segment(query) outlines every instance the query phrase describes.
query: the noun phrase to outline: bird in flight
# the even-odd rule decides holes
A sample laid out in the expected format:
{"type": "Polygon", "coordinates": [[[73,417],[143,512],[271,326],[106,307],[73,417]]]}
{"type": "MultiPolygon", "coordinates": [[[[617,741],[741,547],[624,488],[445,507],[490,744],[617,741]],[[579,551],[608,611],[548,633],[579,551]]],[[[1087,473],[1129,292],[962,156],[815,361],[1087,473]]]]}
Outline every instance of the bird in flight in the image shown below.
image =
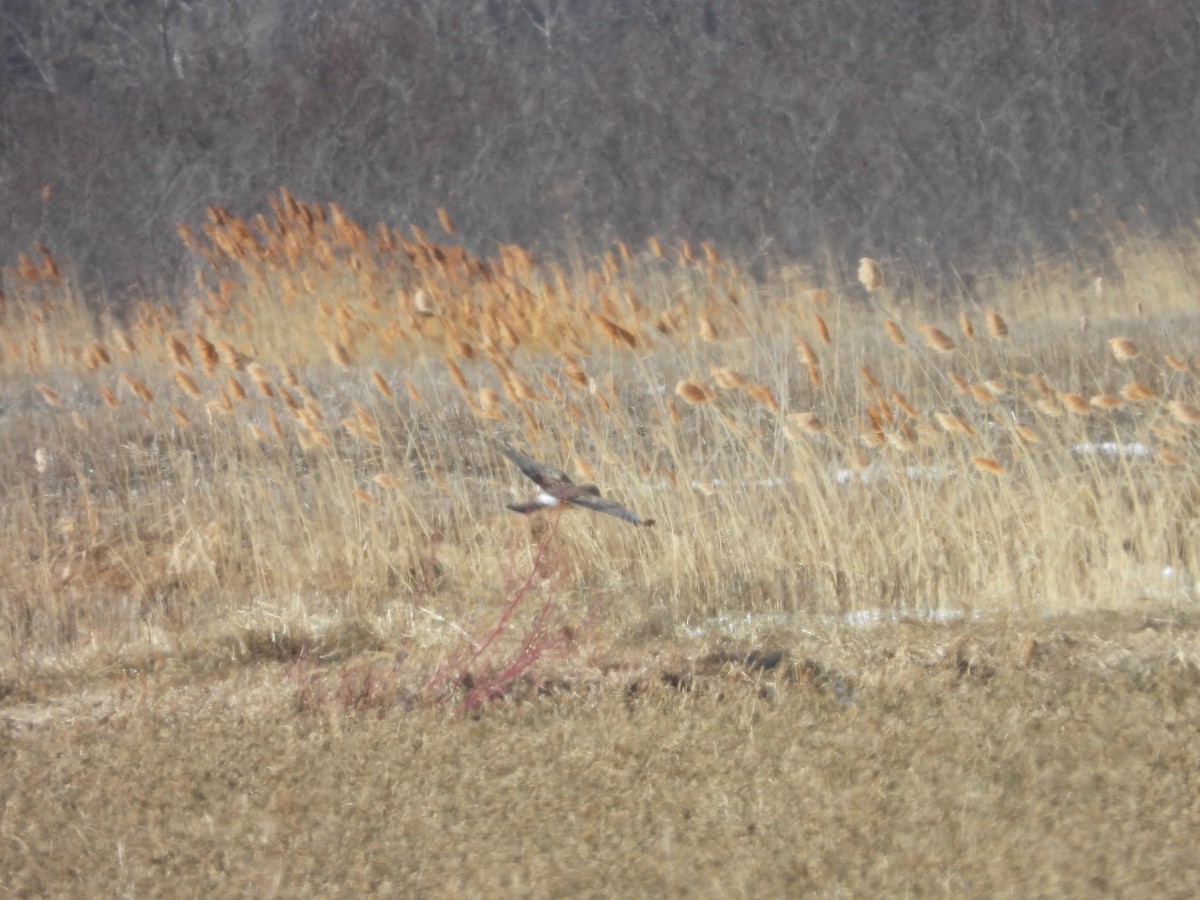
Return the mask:
{"type": "Polygon", "coordinates": [[[599,489],[593,484],[576,484],[561,470],[508,448],[501,448],[503,453],[529,478],[540,488],[539,493],[523,504],[506,504],[506,508],[524,514],[530,514],[539,510],[559,508],[567,504],[614,516],[635,525],[650,526],[654,524],[654,519],[642,519],[630,510],[614,502],[601,498],[599,489]]]}

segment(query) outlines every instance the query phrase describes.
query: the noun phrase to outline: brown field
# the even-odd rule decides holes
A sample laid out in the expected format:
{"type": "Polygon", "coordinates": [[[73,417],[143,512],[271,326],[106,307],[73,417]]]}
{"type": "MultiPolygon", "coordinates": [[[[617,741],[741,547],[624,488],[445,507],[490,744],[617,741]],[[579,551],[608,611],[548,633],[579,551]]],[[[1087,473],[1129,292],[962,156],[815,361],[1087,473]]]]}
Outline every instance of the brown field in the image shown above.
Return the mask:
{"type": "Polygon", "coordinates": [[[0,653],[0,875],[9,894],[345,894],[498,895],[830,894],[1195,895],[1200,817],[1200,663],[1194,582],[1200,509],[1197,291],[1200,243],[1134,240],[1113,223],[1103,270],[1041,259],[1017,274],[976,273],[970,290],[938,296],[900,261],[863,261],[857,283],[834,285],[799,267],[756,282],[709,247],[617,247],[599,259],[541,263],[516,246],[476,260],[445,237],[362,228],[335,209],[302,204],[284,193],[254,222],[214,210],[201,234],[183,233],[197,276],[190,297],[145,299],[125,320],[90,313],[66,264],[39,250],[4,271],[0,317],[0,653]],[[658,524],[648,529],[584,512],[524,519],[503,509],[530,487],[499,451],[505,441],[566,470],[658,524]]]}

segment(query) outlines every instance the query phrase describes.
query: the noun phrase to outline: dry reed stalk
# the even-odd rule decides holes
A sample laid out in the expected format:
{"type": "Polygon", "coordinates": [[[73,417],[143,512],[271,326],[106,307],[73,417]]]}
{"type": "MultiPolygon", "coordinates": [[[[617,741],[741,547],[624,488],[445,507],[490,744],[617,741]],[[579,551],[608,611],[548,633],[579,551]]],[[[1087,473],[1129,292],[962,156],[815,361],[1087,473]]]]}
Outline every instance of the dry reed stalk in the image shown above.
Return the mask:
{"type": "Polygon", "coordinates": [[[647,240],[648,247],[653,256],[660,259],[664,258],[664,250],[660,240],[655,236],[650,236],[647,240]]]}
{"type": "Polygon", "coordinates": [[[227,379],[227,383],[230,393],[235,400],[242,401],[247,400],[247,394],[244,388],[234,375],[229,375],[227,379]]]}
{"type": "Polygon", "coordinates": [[[180,389],[193,398],[199,400],[203,399],[203,393],[195,382],[186,372],[179,368],[173,369],[173,376],[180,389]]]}
{"type": "Polygon", "coordinates": [[[1141,355],[1138,346],[1131,340],[1124,337],[1114,337],[1108,341],[1114,357],[1119,361],[1127,361],[1135,359],[1141,355]]]}
{"type": "Polygon", "coordinates": [[[1146,402],[1158,399],[1158,394],[1147,386],[1135,379],[1133,379],[1124,386],[1120,392],[1121,396],[1128,401],[1133,402],[1146,402]]]}
{"type": "Polygon", "coordinates": [[[900,453],[909,453],[912,449],[911,445],[907,439],[899,433],[892,431],[888,431],[884,433],[885,442],[900,453]]]}
{"type": "Polygon", "coordinates": [[[695,258],[693,250],[689,242],[685,238],[681,243],[679,254],[679,263],[680,267],[685,267],[689,266],[695,262],[695,258]]]}
{"type": "Polygon", "coordinates": [[[773,411],[778,411],[780,406],[774,394],[768,386],[761,384],[756,384],[747,388],[747,391],[757,402],[773,411]]]}
{"type": "Polygon", "coordinates": [[[900,328],[894,321],[889,319],[884,321],[884,327],[890,340],[897,346],[903,347],[908,344],[900,328]]]}
{"type": "Polygon", "coordinates": [[[1093,410],[1087,400],[1077,393],[1069,392],[1059,392],[1059,399],[1063,406],[1069,411],[1082,416],[1090,415],[1093,410]]]}
{"type": "Polygon", "coordinates": [[[681,380],[676,384],[675,394],[690,404],[702,404],[710,402],[714,396],[713,392],[694,380],[681,380]]]}
{"type": "Polygon", "coordinates": [[[934,413],[934,418],[946,433],[957,433],[962,434],[968,437],[975,437],[975,432],[964,420],[950,413],[934,413]]]}
{"type": "Polygon", "coordinates": [[[813,320],[819,338],[825,345],[831,345],[832,342],[829,330],[825,321],[819,314],[813,312],[813,320]]]}
{"type": "Polygon", "coordinates": [[[965,312],[961,312],[959,318],[960,329],[965,339],[970,340],[974,339],[975,335],[975,330],[973,324],[965,312]]]}
{"type": "Polygon", "coordinates": [[[1121,399],[1113,395],[1105,394],[1099,394],[1090,398],[1089,403],[1098,409],[1109,410],[1120,408],[1123,404],[1121,399]]]}
{"type": "Polygon", "coordinates": [[[382,374],[377,370],[372,370],[371,373],[372,380],[380,394],[387,399],[393,399],[393,393],[388,383],[382,374]]]}
{"type": "Polygon", "coordinates": [[[228,395],[223,388],[218,388],[218,397],[210,401],[206,404],[206,408],[210,414],[224,418],[231,416],[234,412],[234,407],[228,395]]]}
{"type": "Polygon", "coordinates": [[[946,333],[936,326],[927,324],[920,327],[920,329],[924,335],[926,346],[938,352],[945,353],[951,353],[955,351],[956,346],[946,333]]]}
{"type": "Polygon", "coordinates": [[[708,265],[715,267],[720,265],[721,261],[720,257],[712,246],[710,242],[706,241],[701,244],[701,248],[703,252],[708,265]]]}
{"type": "Polygon", "coordinates": [[[865,365],[860,366],[859,372],[864,382],[877,392],[881,392],[882,388],[880,383],[869,367],[865,365]]]}
{"type": "Polygon", "coordinates": [[[862,257],[859,262],[857,277],[859,282],[868,293],[875,292],[883,286],[884,282],[881,270],[875,260],[867,257],[862,257]]]}
{"type": "Polygon", "coordinates": [[[138,398],[149,404],[154,404],[154,395],[145,383],[134,377],[126,373],[122,373],[121,379],[138,398]]]}
{"type": "Polygon", "coordinates": [[[1049,398],[1057,397],[1057,393],[1046,380],[1042,375],[1034,373],[1027,376],[1030,383],[1042,396],[1049,398]]]}
{"type": "Polygon", "coordinates": [[[969,460],[975,467],[979,471],[998,477],[1004,476],[1006,471],[1003,465],[997,460],[991,457],[979,456],[970,456],[969,460]]]}
{"type": "Polygon", "coordinates": [[[1190,368],[1187,362],[1173,355],[1168,354],[1164,358],[1166,364],[1176,371],[1186,374],[1190,373],[1190,368]]]}
{"type": "Polygon", "coordinates": [[[1063,415],[1063,410],[1053,398],[1041,396],[1026,396],[1024,401],[1043,414],[1052,417],[1058,417],[1063,415]]]}
{"type": "Polygon", "coordinates": [[[376,507],[380,504],[371,495],[361,489],[355,488],[352,492],[355,498],[364,505],[370,507],[376,507]]]}
{"type": "Polygon", "coordinates": [[[41,394],[46,403],[52,406],[61,406],[61,399],[57,392],[47,385],[40,383],[35,386],[41,394]]]}
{"type": "Polygon", "coordinates": [[[303,394],[304,392],[298,377],[290,365],[283,365],[281,375],[281,380],[284,385],[298,390],[303,394]]]}
{"type": "Polygon", "coordinates": [[[947,373],[955,389],[956,395],[964,396],[970,393],[970,384],[961,376],[956,372],[952,370],[947,373]]]}
{"type": "Polygon", "coordinates": [[[381,487],[391,490],[397,490],[401,488],[402,484],[397,478],[389,474],[379,474],[372,477],[372,480],[381,487]]]}
{"type": "Polygon", "coordinates": [[[576,361],[568,357],[564,357],[566,362],[564,369],[564,374],[568,380],[572,383],[585,388],[589,387],[590,379],[583,367],[576,361]]]}
{"type": "Polygon", "coordinates": [[[437,217],[442,230],[449,236],[455,235],[456,231],[454,223],[446,209],[439,207],[437,210],[437,217]]]}
{"type": "Polygon", "coordinates": [[[120,400],[112,389],[107,386],[100,387],[100,394],[105,405],[112,409],[117,409],[120,405],[120,400]]]}
{"type": "Polygon", "coordinates": [[[717,366],[710,366],[710,374],[717,386],[722,389],[736,389],[742,387],[747,383],[747,379],[739,373],[730,368],[717,366]]]}
{"type": "Polygon", "coordinates": [[[814,389],[819,388],[822,382],[822,378],[819,366],[810,363],[806,368],[810,384],[814,389]]]}
{"type": "Polygon", "coordinates": [[[796,412],[788,415],[788,420],[798,428],[811,434],[822,434],[825,430],[825,424],[815,413],[809,412],[796,412]]]}
{"type": "Polygon", "coordinates": [[[719,340],[719,332],[707,316],[702,314],[698,316],[698,331],[702,339],[713,344],[719,340]]]}
{"type": "Polygon", "coordinates": [[[999,340],[1007,339],[1009,335],[1009,330],[1005,321],[996,311],[988,309],[985,314],[985,321],[989,332],[994,339],[999,340]]]}
{"type": "Polygon", "coordinates": [[[1184,401],[1175,400],[1167,403],[1168,409],[1175,420],[1181,424],[1189,426],[1196,426],[1200,425],[1200,408],[1184,401]]]}

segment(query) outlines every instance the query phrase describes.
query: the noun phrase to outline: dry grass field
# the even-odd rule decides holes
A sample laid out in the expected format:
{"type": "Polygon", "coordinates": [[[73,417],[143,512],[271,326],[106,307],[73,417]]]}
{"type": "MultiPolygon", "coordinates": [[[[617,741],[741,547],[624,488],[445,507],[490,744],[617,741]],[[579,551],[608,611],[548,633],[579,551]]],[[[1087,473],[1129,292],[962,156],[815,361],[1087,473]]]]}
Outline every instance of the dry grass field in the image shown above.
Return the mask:
{"type": "Polygon", "coordinates": [[[181,233],[197,272],[191,297],[149,298],[120,322],[77,294],[68,266],[39,248],[3,271],[0,309],[0,888],[13,895],[277,894],[537,895],[1195,895],[1200,817],[1200,622],[1194,610],[1200,513],[1199,242],[1141,240],[1100,222],[1107,258],[1096,272],[1041,259],[1020,272],[975,274],[954,297],[934,293],[900,260],[863,261],[856,283],[834,285],[799,267],[756,281],[709,247],[618,246],[600,258],[540,262],[516,246],[477,260],[458,247],[444,212],[438,237],[361,225],[283,193],[251,222],[214,208],[203,231],[181,233]],[[657,523],[648,529],[584,511],[521,518],[503,508],[531,487],[500,452],[507,443],[561,468],[657,523]]]}

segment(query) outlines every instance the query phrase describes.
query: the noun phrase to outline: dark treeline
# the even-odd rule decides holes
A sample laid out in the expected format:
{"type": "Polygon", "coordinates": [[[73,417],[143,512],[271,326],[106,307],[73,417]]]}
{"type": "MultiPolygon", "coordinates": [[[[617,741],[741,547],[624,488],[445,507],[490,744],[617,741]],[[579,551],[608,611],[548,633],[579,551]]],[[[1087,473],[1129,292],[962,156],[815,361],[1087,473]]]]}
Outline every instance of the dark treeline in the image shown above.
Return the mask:
{"type": "Polygon", "coordinates": [[[487,253],[498,239],[553,251],[657,235],[712,240],[720,248],[757,258],[810,260],[832,247],[835,264],[866,255],[906,258],[913,267],[1019,257],[1037,248],[1072,250],[1071,207],[1092,208],[1098,195],[1109,212],[1157,228],[1190,221],[1200,210],[1200,8],[1184,0],[1095,0],[1083,4],[1043,0],[257,0],[6,0],[0,7],[0,264],[40,240],[74,263],[82,279],[113,291],[180,278],[182,254],[173,226],[200,221],[209,203],[243,214],[265,209],[264,196],[284,184],[302,199],[336,202],[360,221],[431,226],[436,206],[447,206],[471,247],[487,253]]]}

